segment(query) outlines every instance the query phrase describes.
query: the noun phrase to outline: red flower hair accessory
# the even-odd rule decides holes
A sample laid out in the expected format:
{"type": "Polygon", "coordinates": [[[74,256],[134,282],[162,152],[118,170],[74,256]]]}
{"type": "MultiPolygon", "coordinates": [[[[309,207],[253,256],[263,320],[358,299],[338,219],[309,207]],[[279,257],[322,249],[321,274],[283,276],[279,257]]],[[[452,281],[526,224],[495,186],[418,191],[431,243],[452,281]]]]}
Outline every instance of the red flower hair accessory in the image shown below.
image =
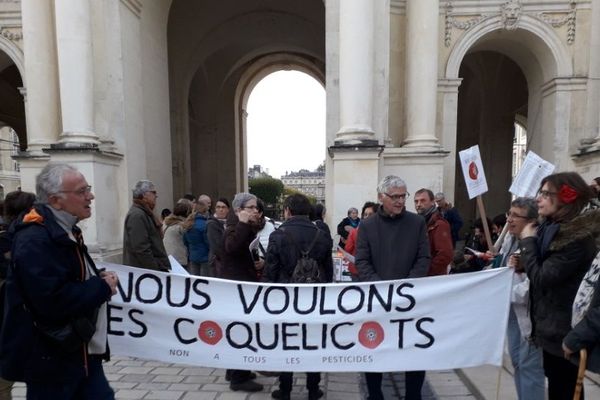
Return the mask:
{"type": "Polygon", "coordinates": [[[578,194],[575,189],[574,189],[570,186],[566,184],[562,184],[564,185],[561,185],[560,190],[558,193],[558,199],[562,202],[566,204],[570,204],[574,202],[577,198],[578,194]]]}

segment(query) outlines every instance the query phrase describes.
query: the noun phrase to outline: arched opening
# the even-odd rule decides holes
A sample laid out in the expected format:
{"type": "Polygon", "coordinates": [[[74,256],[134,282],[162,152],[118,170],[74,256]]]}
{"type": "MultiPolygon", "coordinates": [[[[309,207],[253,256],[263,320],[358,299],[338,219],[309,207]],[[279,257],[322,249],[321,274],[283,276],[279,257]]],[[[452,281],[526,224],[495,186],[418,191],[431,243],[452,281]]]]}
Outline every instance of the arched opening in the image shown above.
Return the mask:
{"type": "Polygon", "coordinates": [[[279,179],[289,172],[303,170],[313,171],[324,162],[326,154],[325,121],[325,92],[321,83],[309,75],[299,71],[279,70],[268,75],[255,85],[249,96],[247,106],[247,152],[248,166],[260,165],[262,169],[274,178],[279,179]]]}
{"type": "Polygon", "coordinates": [[[309,0],[301,2],[283,2],[275,0],[247,0],[233,8],[221,2],[173,0],[169,13],[168,24],[169,72],[174,193],[207,193],[214,197],[231,197],[235,192],[247,189],[247,173],[245,115],[247,98],[256,82],[269,73],[281,69],[297,69],[309,73],[324,83],[325,37],[325,9],[322,0],[309,0]]]}
{"type": "Polygon", "coordinates": [[[22,93],[23,81],[18,67],[10,56],[0,49],[0,182],[3,192],[0,198],[4,198],[4,194],[17,189],[20,185],[20,176],[18,163],[11,158],[20,150],[25,150],[27,147],[27,133],[25,113],[25,106],[22,93]]]}
{"type": "MultiPolygon", "coordinates": [[[[532,16],[522,15],[515,30],[506,30],[500,17],[488,19],[467,32],[458,40],[450,54],[446,68],[446,80],[461,79],[456,104],[456,123],[455,140],[448,134],[451,150],[456,153],[448,163],[448,168],[459,171],[458,152],[475,144],[479,145],[488,183],[489,191],[483,197],[488,217],[492,217],[505,211],[511,198],[509,190],[515,167],[515,141],[516,125],[526,127],[527,135],[525,151],[532,150],[545,159],[558,165],[564,161],[564,154],[557,152],[557,143],[565,141],[568,137],[569,123],[568,118],[560,118],[575,86],[567,77],[572,76],[572,66],[563,44],[549,25],[532,16]]],[[[476,203],[469,200],[462,176],[457,176],[453,181],[455,203],[462,215],[467,229],[477,216],[476,203]]],[[[452,115],[452,110],[447,110],[446,115],[452,115]]]]}
{"type": "MultiPolygon", "coordinates": [[[[516,113],[526,117],[528,109],[528,87],[527,82],[519,66],[508,57],[497,52],[479,51],[468,54],[463,61],[459,74],[462,80],[458,98],[457,140],[456,148],[460,150],[478,144],[487,178],[489,191],[483,197],[488,215],[492,217],[506,210],[511,198],[508,188],[512,180],[516,113]]],[[[477,216],[476,202],[469,201],[464,179],[457,179],[456,203],[459,207],[467,228],[472,225],[477,216]]],[[[456,166],[460,168],[458,161],[456,166]]]]}

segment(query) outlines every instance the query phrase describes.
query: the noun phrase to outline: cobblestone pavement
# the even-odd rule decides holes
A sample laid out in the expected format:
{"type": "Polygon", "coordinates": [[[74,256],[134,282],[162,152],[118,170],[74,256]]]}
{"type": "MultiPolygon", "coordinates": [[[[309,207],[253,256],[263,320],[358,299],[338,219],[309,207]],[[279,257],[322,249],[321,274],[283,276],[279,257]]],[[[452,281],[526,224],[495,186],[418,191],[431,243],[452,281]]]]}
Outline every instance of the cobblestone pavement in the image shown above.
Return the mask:
{"type": "MultiPolygon", "coordinates": [[[[106,375],[116,393],[116,398],[134,400],[142,399],[181,400],[259,400],[271,399],[270,392],[278,388],[277,378],[258,375],[257,381],[265,386],[262,392],[254,393],[234,392],[229,389],[229,385],[224,376],[226,371],[220,369],[188,366],[120,357],[115,357],[104,365],[106,375]]],[[[429,371],[423,391],[423,400],[452,400],[475,399],[453,371],[429,371]]],[[[324,400],[358,400],[366,398],[363,374],[353,373],[323,373],[321,387],[325,393],[324,400]]],[[[383,387],[386,399],[400,399],[404,392],[404,373],[389,373],[384,375],[383,387]]],[[[298,373],[294,375],[294,386],[291,400],[307,399],[305,374],[298,373]]],[[[25,398],[24,384],[16,383],[13,392],[13,399],[20,400],[25,398]]]]}

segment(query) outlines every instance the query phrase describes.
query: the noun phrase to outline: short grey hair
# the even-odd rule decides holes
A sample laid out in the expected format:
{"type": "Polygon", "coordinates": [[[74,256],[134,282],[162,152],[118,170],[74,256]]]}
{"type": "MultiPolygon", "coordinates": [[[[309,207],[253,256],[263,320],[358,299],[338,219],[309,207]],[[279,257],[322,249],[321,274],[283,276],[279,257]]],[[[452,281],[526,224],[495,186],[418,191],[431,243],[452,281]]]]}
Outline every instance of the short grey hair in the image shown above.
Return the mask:
{"type": "Polygon", "coordinates": [[[146,193],[155,190],[155,186],[152,181],[148,180],[141,180],[137,182],[132,190],[133,198],[136,199],[141,199],[144,195],[146,193]]]}
{"type": "Polygon", "coordinates": [[[538,219],[538,208],[536,200],[533,199],[533,198],[519,197],[511,202],[511,206],[514,207],[526,210],[527,216],[526,214],[527,219],[538,219]]]}
{"type": "Polygon", "coordinates": [[[392,188],[407,188],[406,183],[402,179],[397,176],[393,175],[389,175],[383,178],[377,187],[377,192],[381,194],[382,193],[386,193],[392,188]]]}
{"type": "Polygon", "coordinates": [[[38,202],[47,204],[50,196],[57,195],[61,195],[62,186],[64,177],[67,173],[80,174],[80,172],[74,167],[65,163],[49,162],[36,177],[36,190],[38,202]]]}
{"type": "Polygon", "coordinates": [[[232,202],[232,208],[235,209],[243,208],[249,201],[253,200],[257,200],[257,197],[255,195],[245,192],[240,193],[236,194],[232,202]]]}
{"type": "Polygon", "coordinates": [[[354,207],[350,207],[347,212],[348,217],[352,212],[354,212],[358,213],[358,209],[354,207]]]}
{"type": "Polygon", "coordinates": [[[437,200],[445,199],[445,194],[443,192],[439,192],[435,194],[434,198],[437,200]]]}

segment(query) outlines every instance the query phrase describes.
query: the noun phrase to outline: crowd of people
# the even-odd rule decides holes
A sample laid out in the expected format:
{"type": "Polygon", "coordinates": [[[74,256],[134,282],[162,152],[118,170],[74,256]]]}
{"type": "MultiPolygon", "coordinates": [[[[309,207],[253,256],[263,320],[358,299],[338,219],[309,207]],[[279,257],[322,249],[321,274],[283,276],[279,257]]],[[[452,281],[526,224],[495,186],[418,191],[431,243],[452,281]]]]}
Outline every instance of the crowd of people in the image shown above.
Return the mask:
{"type": "MultiPolygon", "coordinates": [[[[600,236],[600,177],[589,185],[575,172],[562,172],[543,178],[536,198],[514,198],[508,211],[490,221],[479,219],[466,239],[460,235],[463,220],[444,195],[423,187],[414,193],[415,214],[405,207],[410,195],[403,179],[392,175],[383,178],[377,188],[377,200],[364,203],[359,217],[358,209],[352,206],[337,227],[339,241],[334,245],[352,258],[350,269],[352,280],[362,282],[405,279],[477,271],[485,268],[506,267],[514,269],[507,333],[509,354],[515,370],[514,379],[519,399],[545,399],[546,385],[550,400],[572,398],[576,386],[579,350],[586,349],[590,352],[588,369],[600,372],[600,300],[600,260],[598,240],[600,236]],[[486,238],[486,222],[493,236],[486,238]]],[[[107,303],[116,292],[119,277],[112,271],[99,270],[90,256],[77,223],[90,217],[93,191],[80,171],[67,164],[49,163],[36,178],[36,194],[20,191],[9,193],[4,200],[5,217],[0,235],[3,312],[0,336],[0,399],[10,398],[11,381],[25,381],[28,399],[114,399],[114,394],[103,372],[102,361],[109,358],[107,303]]],[[[283,202],[283,223],[279,226],[264,215],[264,203],[252,193],[237,193],[231,201],[219,197],[214,206],[209,195],[183,195],[172,208],[156,216],[157,187],[149,180],[139,180],[132,189],[132,204],[123,223],[123,265],[162,271],[170,271],[169,254],[191,274],[239,281],[295,284],[332,282],[334,239],[325,221],[324,205],[313,206],[303,194],[289,195],[283,202]]],[[[225,376],[233,391],[257,392],[264,389],[251,370],[227,370],[225,376]]],[[[405,400],[420,400],[426,371],[406,371],[405,400]]],[[[369,400],[383,400],[382,373],[364,373],[369,400]]],[[[272,398],[286,400],[291,398],[293,373],[278,371],[279,388],[271,393],[272,398]]],[[[309,400],[322,398],[319,372],[309,372],[305,380],[309,400]]]]}

